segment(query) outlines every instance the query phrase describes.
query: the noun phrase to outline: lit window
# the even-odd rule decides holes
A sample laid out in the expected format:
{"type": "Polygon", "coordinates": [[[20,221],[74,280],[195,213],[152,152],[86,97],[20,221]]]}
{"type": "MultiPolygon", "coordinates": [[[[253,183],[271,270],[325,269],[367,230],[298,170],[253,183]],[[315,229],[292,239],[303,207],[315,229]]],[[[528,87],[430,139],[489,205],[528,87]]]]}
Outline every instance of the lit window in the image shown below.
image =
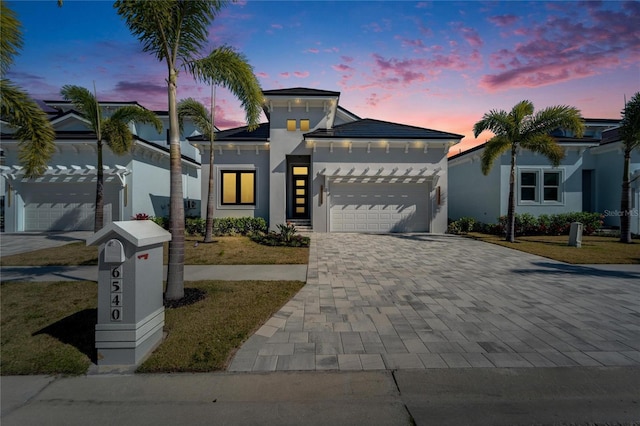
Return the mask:
{"type": "Polygon", "coordinates": [[[288,119],[287,122],[287,130],[290,131],[295,131],[296,129],[296,120],[292,119],[288,119]]]}
{"type": "Polygon", "coordinates": [[[537,172],[521,172],[520,177],[520,201],[537,201],[537,172]]]}
{"type": "Polygon", "coordinates": [[[303,131],[308,131],[310,128],[310,121],[307,119],[304,119],[300,120],[300,130],[303,131]]]}
{"type": "Polygon", "coordinates": [[[223,205],[255,205],[255,186],[255,171],[221,171],[221,190],[222,188],[221,200],[223,205]]]}

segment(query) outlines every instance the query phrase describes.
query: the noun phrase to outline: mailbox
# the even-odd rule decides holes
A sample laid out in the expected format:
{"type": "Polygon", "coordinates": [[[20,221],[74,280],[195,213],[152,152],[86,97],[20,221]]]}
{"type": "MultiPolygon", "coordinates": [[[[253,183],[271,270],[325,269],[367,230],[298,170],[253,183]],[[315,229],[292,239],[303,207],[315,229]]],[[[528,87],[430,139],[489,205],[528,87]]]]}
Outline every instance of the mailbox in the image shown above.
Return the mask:
{"type": "Polygon", "coordinates": [[[98,319],[95,329],[95,343],[97,351],[98,365],[137,365],[162,341],[164,318],[163,293],[163,242],[171,240],[171,234],[150,220],[138,221],[134,220],[111,223],[86,240],[87,245],[99,245],[98,286],[98,319]]]}

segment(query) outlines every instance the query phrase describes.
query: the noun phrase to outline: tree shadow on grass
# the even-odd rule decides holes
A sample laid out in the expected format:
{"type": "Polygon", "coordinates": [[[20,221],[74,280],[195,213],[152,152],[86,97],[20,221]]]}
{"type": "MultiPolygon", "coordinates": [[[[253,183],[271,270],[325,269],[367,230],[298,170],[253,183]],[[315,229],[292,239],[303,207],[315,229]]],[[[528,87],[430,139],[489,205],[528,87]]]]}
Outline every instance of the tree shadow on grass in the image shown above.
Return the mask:
{"type": "Polygon", "coordinates": [[[75,347],[89,358],[93,364],[97,363],[97,353],[95,347],[95,326],[97,322],[97,309],[93,308],[80,311],[68,316],[33,333],[33,336],[42,334],[46,334],[58,340],[63,343],[71,345],[75,347]]]}

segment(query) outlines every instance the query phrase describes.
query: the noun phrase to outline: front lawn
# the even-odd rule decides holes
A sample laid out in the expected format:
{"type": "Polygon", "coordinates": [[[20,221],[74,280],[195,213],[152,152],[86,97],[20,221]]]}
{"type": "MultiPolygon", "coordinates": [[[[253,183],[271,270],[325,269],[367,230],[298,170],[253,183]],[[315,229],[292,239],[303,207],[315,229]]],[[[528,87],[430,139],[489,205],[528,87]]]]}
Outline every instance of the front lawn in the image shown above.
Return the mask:
{"type": "MultiPolygon", "coordinates": [[[[204,265],[297,264],[308,264],[308,248],[295,247],[267,246],[259,244],[244,236],[233,236],[215,237],[215,242],[206,244],[202,242],[202,237],[186,237],[185,246],[185,264],[204,265]]],[[[58,247],[9,256],[1,257],[0,262],[3,266],[58,266],[81,265],[98,265],[98,248],[94,246],[87,247],[84,243],[78,242],[58,247]]],[[[165,243],[165,265],[168,260],[168,243],[165,243]]]]}
{"type": "Polygon", "coordinates": [[[624,244],[619,242],[618,237],[583,236],[581,248],[572,247],[568,246],[568,236],[518,236],[515,243],[509,243],[501,236],[472,232],[467,235],[468,237],[537,255],[572,264],[640,264],[640,241],[635,241],[631,244],[624,244]]]}
{"type": "MultiPolygon", "coordinates": [[[[92,282],[40,282],[17,283],[12,282],[0,284],[0,325],[1,329],[0,368],[2,375],[49,374],[84,374],[96,357],[94,332],[97,319],[97,284],[92,282]]],[[[211,371],[224,369],[234,350],[297,292],[305,283],[288,281],[201,281],[186,283],[186,288],[198,288],[206,293],[205,299],[191,305],[166,310],[165,329],[168,333],[168,337],[139,369],[145,372],[211,371]]]]}

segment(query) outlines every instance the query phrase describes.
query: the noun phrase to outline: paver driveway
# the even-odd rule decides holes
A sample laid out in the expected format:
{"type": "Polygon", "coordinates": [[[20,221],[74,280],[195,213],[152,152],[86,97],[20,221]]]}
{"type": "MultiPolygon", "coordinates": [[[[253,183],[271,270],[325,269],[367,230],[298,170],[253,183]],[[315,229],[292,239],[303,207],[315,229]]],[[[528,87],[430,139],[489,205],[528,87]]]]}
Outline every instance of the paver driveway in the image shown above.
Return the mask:
{"type": "Polygon", "coordinates": [[[313,234],[306,286],[242,346],[229,366],[231,371],[410,369],[417,368],[599,366],[640,365],[640,270],[610,271],[565,264],[494,245],[457,237],[427,235],[313,234]]]}

